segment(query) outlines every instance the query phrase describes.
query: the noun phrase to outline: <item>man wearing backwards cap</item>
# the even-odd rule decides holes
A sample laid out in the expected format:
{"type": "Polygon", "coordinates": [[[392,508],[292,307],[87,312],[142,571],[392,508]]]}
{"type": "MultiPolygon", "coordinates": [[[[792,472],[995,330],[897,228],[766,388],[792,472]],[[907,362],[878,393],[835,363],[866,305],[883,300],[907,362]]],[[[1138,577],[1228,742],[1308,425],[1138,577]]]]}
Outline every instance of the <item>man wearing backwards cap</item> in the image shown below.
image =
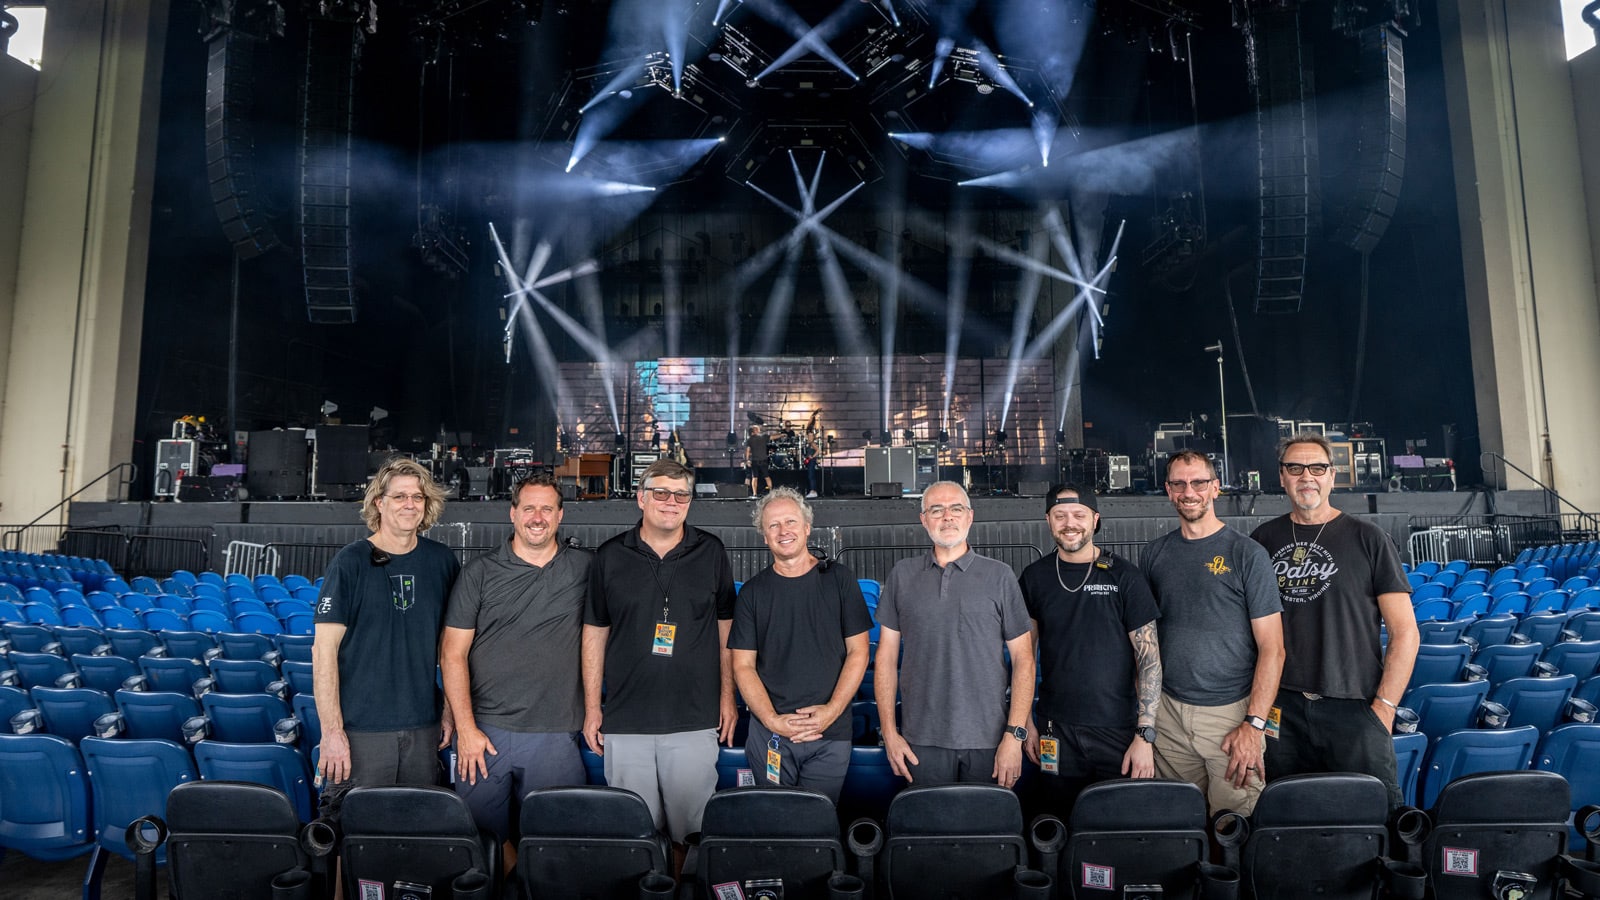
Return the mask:
{"type": "Polygon", "coordinates": [[[1143,574],[1131,563],[1093,545],[1100,519],[1093,491],[1073,485],[1055,485],[1047,495],[1045,514],[1058,551],[1026,567],[1020,581],[1032,628],[1042,678],[1036,719],[1030,721],[1026,752],[1043,770],[1040,793],[1046,809],[1066,817],[1079,792],[1091,783],[1121,776],[1154,777],[1155,720],[1161,689],[1161,665],[1155,621],[1160,615],[1143,574]]]}

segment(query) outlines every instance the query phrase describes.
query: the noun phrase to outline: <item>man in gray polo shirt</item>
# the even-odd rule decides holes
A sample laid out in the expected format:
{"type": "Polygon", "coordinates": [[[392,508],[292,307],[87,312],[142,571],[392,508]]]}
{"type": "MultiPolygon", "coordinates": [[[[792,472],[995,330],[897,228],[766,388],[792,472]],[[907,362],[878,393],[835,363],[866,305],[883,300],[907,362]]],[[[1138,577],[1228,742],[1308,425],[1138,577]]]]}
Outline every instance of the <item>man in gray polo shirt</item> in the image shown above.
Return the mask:
{"type": "Polygon", "coordinates": [[[495,552],[476,558],[464,568],[451,594],[440,651],[444,687],[456,720],[456,789],[467,801],[480,827],[494,831],[505,843],[507,871],[515,863],[517,804],[528,791],[545,787],[584,784],[585,775],[576,739],[583,723],[580,644],[591,556],[587,550],[562,547],[557,533],[563,514],[561,493],[550,475],[536,474],[514,488],[511,507],[512,537],[495,552]]]}
{"type": "Polygon", "coordinates": [[[921,521],[933,543],[931,552],[897,562],[885,583],[877,612],[881,635],[876,658],[874,687],[888,760],[894,772],[915,783],[988,782],[1012,788],[1020,775],[1035,682],[1034,656],[1029,618],[1015,574],[1005,564],[973,552],[966,541],[974,516],[966,490],[952,482],[937,482],[923,493],[921,521]],[[895,720],[896,693],[902,695],[901,722],[895,720]],[[1009,650],[1012,667],[1008,676],[1002,650],[1009,650]]]}
{"type": "Polygon", "coordinates": [[[1248,815],[1254,808],[1265,779],[1263,760],[1268,722],[1285,659],[1280,598],[1271,559],[1259,544],[1219,519],[1213,506],[1220,486],[1211,460],[1189,449],[1172,456],[1167,465],[1166,492],[1180,518],[1179,528],[1148,543],[1141,562],[1161,613],[1162,699],[1155,724],[1161,739],[1154,749],[1157,775],[1189,781],[1205,791],[1212,814],[1225,809],[1248,815]]]}

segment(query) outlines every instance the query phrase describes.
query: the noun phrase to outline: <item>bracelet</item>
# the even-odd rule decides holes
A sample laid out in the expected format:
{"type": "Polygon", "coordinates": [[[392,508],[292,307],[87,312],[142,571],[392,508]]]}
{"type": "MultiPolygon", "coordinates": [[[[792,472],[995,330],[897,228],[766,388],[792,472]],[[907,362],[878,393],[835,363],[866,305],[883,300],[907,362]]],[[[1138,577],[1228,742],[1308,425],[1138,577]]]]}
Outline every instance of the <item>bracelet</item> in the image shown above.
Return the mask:
{"type": "Polygon", "coordinates": [[[1397,705],[1381,695],[1375,695],[1375,699],[1392,709],[1397,709],[1397,705]]]}

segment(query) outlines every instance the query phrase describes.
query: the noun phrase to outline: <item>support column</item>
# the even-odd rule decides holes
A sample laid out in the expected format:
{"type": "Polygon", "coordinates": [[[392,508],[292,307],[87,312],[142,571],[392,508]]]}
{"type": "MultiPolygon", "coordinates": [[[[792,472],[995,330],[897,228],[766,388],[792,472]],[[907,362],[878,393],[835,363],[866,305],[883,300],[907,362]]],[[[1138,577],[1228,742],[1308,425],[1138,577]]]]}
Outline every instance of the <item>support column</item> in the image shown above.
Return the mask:
{"type": "MultiPolygon", "coordinates": [[[[50,5],[43,50],[44,64],[32,102],[32,130],[22,215],[13,322],[4,336],[10,347],[0,431],[0,522],[26,523],[119,462],[131,461],[151,202],[168,0],[55,0],[50,5]]],[[[107,481],[81,496],[100,501],[114,495],[115,481],[107,481]]],[[[64,521],[64,512],[47,521],[64,521]]]]}
{"type": "MultiPolygon", "coordinates": [[[[1559,5],[1508,0],[1445,0],[1439,4],[1444,70],[1460,216],[1474,379],[1482,448],[1499,452],[1584,509],[1600,509],[1600,472],[1593,464],[1594,448],[1600,444],[1600,300],[1596,294],[1594,253],[1584,201],[1571,76],[1564,55],[1559,5]]],[[[1528,488],[1531,482],[1512,471],[1501,487],[1528,488]]]]}

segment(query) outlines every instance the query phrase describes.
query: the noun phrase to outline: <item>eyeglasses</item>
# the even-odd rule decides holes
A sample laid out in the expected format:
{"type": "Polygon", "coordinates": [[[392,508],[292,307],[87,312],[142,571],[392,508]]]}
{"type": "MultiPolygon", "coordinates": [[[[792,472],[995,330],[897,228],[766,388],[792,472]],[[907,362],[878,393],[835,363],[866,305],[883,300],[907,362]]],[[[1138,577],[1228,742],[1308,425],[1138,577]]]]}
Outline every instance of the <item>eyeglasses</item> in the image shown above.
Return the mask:
{"type": "Polygon", "coordinates": [[[663,488],[646,488],[655,501],[662,503],[666,503],[670,501],[674,501],[680,504],[687,504],[692,500],[693,494],[689,491],[674,491],[663,488]]]}
{"type": "Polygon", "coordinates": [[[419,493],[410,494],[400,493],[392,493],[383,495],[389,500],[394,503],[402,503],[408,500],[417,504],[425,504],[427,498],[425,494],[419,493]]]}
{"type": "Polygon", "coordinates": [[[1178,480],[1170,480],[1166,481],[1166,486],[1171,490],[1175,492],[1182,492],[1186,486],[1193,489],[1196,493],[1204,490],[1216,480],[1211,478],[1206,479],[1178,480]]]}
{"type": "Polygon", "coordinates": [[[1314,476],[1322,476],[1327,474],[1332,467],[1332,463],[1313,463],[1309,464],[1293,463],[1280,463],[1280,468],[1292,477],[1297,477],[1309,471],[1314,476]]]}
{"type": "Polygon", "coordinates": [[[970,508],[962,504],[953,504],[948,506],[938,505],[926,508],[923,513],[931,518],[960,517],[968,513],[970,508]]]}

